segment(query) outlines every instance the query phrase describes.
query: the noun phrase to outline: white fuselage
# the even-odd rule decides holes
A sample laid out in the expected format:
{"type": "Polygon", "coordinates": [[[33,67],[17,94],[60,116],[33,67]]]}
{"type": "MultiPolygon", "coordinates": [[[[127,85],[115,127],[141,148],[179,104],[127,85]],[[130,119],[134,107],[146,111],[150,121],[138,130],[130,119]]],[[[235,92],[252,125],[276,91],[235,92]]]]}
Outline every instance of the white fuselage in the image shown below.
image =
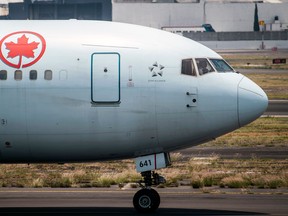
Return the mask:
{"type": "Polygon", "coordinates": [[[0,71],[7,71],[7,79],[0,80],[0,163],[21,162],[56,162],[91,161],[126,158],[162,152],[166,152],[202,143],[234,130],[258,118],[267,108],[267,96],[257,85],[241,74],[233,72],[224,73],[212,72],[201,76],[196,68],[197,76],[181,75],[181,60],[186,59],[205,58],[222,59],[217,53],[193,41],[170,33],[153,29],[120,23],[70,20],[71,21],[0,21],[0,35],[2,59],[0,63],[0,71]],[[36,40],[39,50],[34,48],[34,55],[23,54],[19,63],[20,53],[13,54],[7,48],[11,42],[16,43],[21,34],[28,38],[27,45],[36,40]],[[46,46],[42,56],[35,62],[31,61],[44,49],[41,41],[37,41],[29,32],[40,34],[45,40],[46,46]],[[30,78],[31,70],[37,71],[37,79],[30,78]],[[17,69],[22,72],[22,79],[15,78],[17,69]]]}

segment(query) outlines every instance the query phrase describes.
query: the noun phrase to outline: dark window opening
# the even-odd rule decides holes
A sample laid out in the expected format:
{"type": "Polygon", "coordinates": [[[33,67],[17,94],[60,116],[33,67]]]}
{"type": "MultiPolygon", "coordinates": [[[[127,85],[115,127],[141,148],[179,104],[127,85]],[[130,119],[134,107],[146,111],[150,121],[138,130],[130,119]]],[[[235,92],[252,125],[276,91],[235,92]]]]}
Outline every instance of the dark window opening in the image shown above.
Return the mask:
{"type": "Polygon", "coordinates": [[[22,80],[22,71],[20,70],[16,70],[14,74],[14,79],[17,80],[22,80]]]}
{"type": "Polygon", "coordinates": [[[199,74],[202,75],[212,72],[214,72],[214,70],[210,63],[209,62],[206,58],[199,58],[195,59],[196,61],[196,62],[198,69],[199,74]]]}
{"type": "Polygon", "coordinates": [[[182,61],[181,74],[189,75],[192,76],[196,76],[196,72],[194,63],[192,59],[183,59],[182,61]]]}
{"type": "Polygon", "coordinates": [[[0,73],[0,80],[7,80],[7,71],[5,70],[1,70],[0,73]]]}
{"type": "Polygon", "coordinates": [[[50,70],[45,70],[44,75],[44,79],[47,80],[52,80],[52,71],[50,70]]]}
{"type": "Polygon", "coordinates": [[[37,80],[37,71],[35,70],[31,70],[30,73],[29,77],[31,81],[32,80],[37,80]]]}

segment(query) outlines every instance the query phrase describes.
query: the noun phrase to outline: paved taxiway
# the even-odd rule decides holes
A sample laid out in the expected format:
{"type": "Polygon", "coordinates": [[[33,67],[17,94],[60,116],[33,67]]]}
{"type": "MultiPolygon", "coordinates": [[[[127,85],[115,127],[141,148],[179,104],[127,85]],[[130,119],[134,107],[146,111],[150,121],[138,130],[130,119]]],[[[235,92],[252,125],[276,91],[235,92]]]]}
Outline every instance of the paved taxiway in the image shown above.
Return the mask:
{"type": "Polygon", "coordinates": [[[268,106],[268,107],[264,115],[286,116],[288,116],[288,100],[270,100],[268,106]]]}
{"type": "MultiPolygon", "coordinates": [[[[188,159],[192,157],[211,157],[211,155],[216,155],[222,158],[229,159],[248,159],[256,157],[256,158],[269,159],[287,159],[288,155],[288,147],[264,147],[266,148],[260,147],[227,147],[225,148],[201,147],[195,146],[197,147],[193,147],[177,151],[175,152],[180,152],[183,157],[188,159]]],[[[288,211],[287,214],[288,216],[288,211]]]]}
{"type": "MultiPolygon", "coordinates": [[[[0,188],[0,215],[28,215],[32,216],[37,215],[51,215],[55,216],[62,215],[137,215],[132,205],[132,200],[134,193],[139,189],[134,189],[128,188],[124,190],[114,187],[105,189],[101,188],[97,189],[93,188],[89,189],[18,189],[0,188]]],[[[155,214],[158,215],[288,215],[288,191],[281,192],[274,190],[270,191],[264,190],[246,191],[241,190],[215,189],[211,189],[210,193],[204,193],[200,190],[189,187],[174,188],[157,189],[161,197],[161,202],[160,207],[155,214]]]]}

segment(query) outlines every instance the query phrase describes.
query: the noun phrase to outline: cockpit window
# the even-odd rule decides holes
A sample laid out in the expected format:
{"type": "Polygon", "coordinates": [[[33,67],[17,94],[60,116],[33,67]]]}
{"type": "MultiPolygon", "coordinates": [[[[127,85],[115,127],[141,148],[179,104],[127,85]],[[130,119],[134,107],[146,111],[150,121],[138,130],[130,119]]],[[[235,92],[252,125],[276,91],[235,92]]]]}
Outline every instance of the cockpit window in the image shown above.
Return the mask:
{"type": "Polygon", "coordinates": [[[193,60],[194,59],[183,59],[182,61],[181,74],[189,75],[192,76],[196,76],[196,71],[195,66],[193,60]]]}
{"type": "Polygon", "coordinates": [[[195,59],[198,69],[199,74],[201,75],[206,74],[212,72],[214,72],[214,70],[210,63],[209,62],[206,58],[199,58],[195,59]]]}
{"type": "Polygon", "coordinates": [[[210,60],[214,66],[217,71],[220,72],[234,72],[233,68],[232,68],[222,59],[210,59],[210,60]]]}

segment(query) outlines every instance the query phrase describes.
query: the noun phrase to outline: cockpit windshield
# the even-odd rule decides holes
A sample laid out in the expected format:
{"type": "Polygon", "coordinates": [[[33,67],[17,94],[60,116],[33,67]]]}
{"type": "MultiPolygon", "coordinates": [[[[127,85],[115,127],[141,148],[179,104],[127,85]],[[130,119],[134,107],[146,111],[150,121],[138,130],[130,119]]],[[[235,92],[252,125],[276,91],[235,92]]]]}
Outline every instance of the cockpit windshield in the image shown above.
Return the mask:
{"type": "Polygon", "coordinates": [[[210,60],[212,63],[215,69],[219,72],[234,72],[234,69],[227,64],[223,59],[210,59],[210,60]]]}
{"type": "Polygon", "coordinates": [[[226,72],[235,72],[235,70],[230,66],[228,64],[225,60],[221,59],[216,59],[198,58],[192,58],[188,59],[182,59],[181,72],[181,74],[193,76],[199,76],[207,74],[213,72],[225,73],[226,72]]]}

